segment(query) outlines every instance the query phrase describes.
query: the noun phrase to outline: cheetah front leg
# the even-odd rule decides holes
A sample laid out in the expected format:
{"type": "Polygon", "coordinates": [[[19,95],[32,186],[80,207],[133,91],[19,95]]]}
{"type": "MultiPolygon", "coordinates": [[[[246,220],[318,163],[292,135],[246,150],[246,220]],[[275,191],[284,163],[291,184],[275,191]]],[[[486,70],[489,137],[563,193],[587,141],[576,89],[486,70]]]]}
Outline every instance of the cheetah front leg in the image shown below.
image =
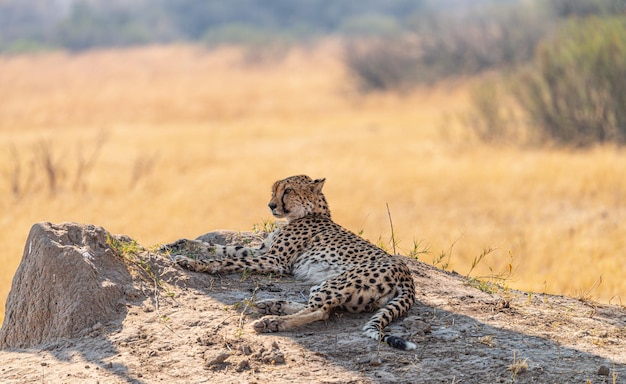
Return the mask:
{"type": "Polygon", "coordinates": [[[195,240],[189,240],[183,239],[161,247],[160,252],[169,253],[171,259],[183,268],[197,272],[216,273],[241,272],[248,271],[270,273],[285,274],[289,272],[287,266],[282,263],[278,256],[266,253],[268,247],[265,242],[258,248],[252,248],[237,246],[214,245],[195,240]]]}

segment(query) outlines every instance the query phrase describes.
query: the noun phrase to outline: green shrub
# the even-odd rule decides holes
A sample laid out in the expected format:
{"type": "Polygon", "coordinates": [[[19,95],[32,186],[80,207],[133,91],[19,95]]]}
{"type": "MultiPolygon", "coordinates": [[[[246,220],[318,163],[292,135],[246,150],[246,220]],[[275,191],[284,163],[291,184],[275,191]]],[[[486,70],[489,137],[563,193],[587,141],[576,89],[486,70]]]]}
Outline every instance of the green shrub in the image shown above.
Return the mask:
{"type": "Polygon", "coordinates": [[[625,12],[626,10],[626,0],[549,0],[547,4],[557,17],[569,17],[576,16],[583,17],[593,15],[613,15],[625,12]]]}
{"type": "Polygon", "coordinates": [[[514,3],[501,4],[493,3],[488,6],[477,8],[470,7],[454,10],[423,12],[417,14],[408,22],[405,29],[396,31],[393,36],[353,41],[346,45],[344,60],[347,67],[352,73],[363,90],[405,90],[421,83],[429,84],[448,77],[473,74],[489,69],[516,65],[531,60],[537,44],[550,28],[545,14],[533,6],[514,3]]]}
{"type": "Polygon", "coordinates": [[[358,84],[359,89],[366,91],[406,90],[418,83],[421,76],[420,72],[421,58],[416,46],[402,39],[394,39],[374,38],[354,40],[347,43],[344,50],[344,62],[358,84]]]}
{"type": "Polygon", "coordinates": [[[470,108],[467,112],[460,115],[461,124],[470,129],[475,137],[482,142],[491,143],[518,143],[527,139],[525,133],[519,125],[510,101],[503,80],[486,80],[470,88],[470,108]]]}
{"type": "Polygon", "coordinates": [[[231,23],[207,30],[202,39],[205,45],[212,48],[223,45],[233,45],[241,47],[244,49],[243,63],[252,65],[276,62],[282,59],[293,45],[296,39],[285,31],[265,29],[260,29],[249,25],[238,23],[231,23]]]}
{"type": "Polygon", "coordinates": [[[577,146],[586,146],[596,143],[611,142],[623,144],[626,140],[626,71],[626,19],[622,18],[594,18],[571,20],[552,38],[540,46],[533,66],[522,74],[514,89],[516,100],[530,120],[531,125],[544,135],[559,143],[577,146]]]}

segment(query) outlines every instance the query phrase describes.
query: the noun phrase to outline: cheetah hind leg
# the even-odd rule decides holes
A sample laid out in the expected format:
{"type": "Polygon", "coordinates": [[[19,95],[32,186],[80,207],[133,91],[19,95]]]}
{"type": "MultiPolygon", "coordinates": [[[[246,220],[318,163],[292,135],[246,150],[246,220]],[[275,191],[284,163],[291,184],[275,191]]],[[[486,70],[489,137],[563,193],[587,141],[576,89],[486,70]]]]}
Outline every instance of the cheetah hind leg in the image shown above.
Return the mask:
{"type": "Polygon", "coordinates": [[[274,315],[278,316],[291,315],[303,310],[306,306],[305,304],[281,300],[265,300],[254,303],[259,313],[263,315],[274,315]]]}
{"type": "Polygon", "coordinates": [[[315,308],[306,307],[305,309],[292,315],[280,316],[271,315],[265,316],[253,322],[251,327],[258,333],[268,333],[284,331],[304,325],[316,321],[328,319],[328,311],[320,308],[315,309],[315,308]]]}

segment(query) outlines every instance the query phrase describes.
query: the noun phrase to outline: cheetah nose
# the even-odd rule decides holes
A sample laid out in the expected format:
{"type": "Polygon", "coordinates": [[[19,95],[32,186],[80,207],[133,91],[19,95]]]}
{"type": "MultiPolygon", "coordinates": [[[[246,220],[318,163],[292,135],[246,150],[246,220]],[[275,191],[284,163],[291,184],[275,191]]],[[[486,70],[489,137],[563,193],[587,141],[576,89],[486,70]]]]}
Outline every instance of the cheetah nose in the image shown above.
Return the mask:
{"type": "Polygon", "coordinates": [[[268,204],[268,207],[272,210],[274,210],[277,206],[277,204],[272,202],[268,204]]]}

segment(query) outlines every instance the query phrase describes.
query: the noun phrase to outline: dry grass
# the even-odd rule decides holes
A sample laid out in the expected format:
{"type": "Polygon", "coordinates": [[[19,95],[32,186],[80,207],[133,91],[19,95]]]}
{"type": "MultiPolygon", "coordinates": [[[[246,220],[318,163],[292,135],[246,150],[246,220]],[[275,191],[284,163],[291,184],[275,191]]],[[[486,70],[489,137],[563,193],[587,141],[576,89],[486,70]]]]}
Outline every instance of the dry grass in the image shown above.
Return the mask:
{"type": "Polygon", "coordinates": [[[626,242],[626,152],[607,147],[581,152],[486,147],[468,140],[441,117],[467,106],[467,82],[443,84],[400,97],[389,93],[364,97],[354,94],[332,43],[307,51],[294,51],[280,62],[254,66],[246,65],[237,51],[226,49],[211,53],[190,47],[155,47],[121,51],[104,51],[75,55],[53,54],[0,58],[0,211],[0,240],[1,244],[0,301],[5,300],[31,224],[40,221],[74,221],[98,224],[115,233],[126,233],[146,245],[197,235],[216,228],[248,230],[270,214],[266,206],[273,180],[298,173],[327,178],[326,191],[336,221],[374,241],[390,235],[386,202],[389,206],[400,250],[410,248],[415,238],[430,246],[433,258],[456,241],[450,267],[462,273],[469,271],[473,259],[488,247],[498,247],[474,272],[478,275],[507,267],[512,253],[518,272],[509,286],[543,292],[545,282],[548,291],[572,295],[589,289],[602,275],[602,284],[587,295],[605,302],[626,299],[625,265],[622,253],[626,242]],[[103,131],[106,137],[91,168],[78,169],[94,154],[103,131]],[[51,192],[45,157],[56,174],[56,190],[51,192]]]}

